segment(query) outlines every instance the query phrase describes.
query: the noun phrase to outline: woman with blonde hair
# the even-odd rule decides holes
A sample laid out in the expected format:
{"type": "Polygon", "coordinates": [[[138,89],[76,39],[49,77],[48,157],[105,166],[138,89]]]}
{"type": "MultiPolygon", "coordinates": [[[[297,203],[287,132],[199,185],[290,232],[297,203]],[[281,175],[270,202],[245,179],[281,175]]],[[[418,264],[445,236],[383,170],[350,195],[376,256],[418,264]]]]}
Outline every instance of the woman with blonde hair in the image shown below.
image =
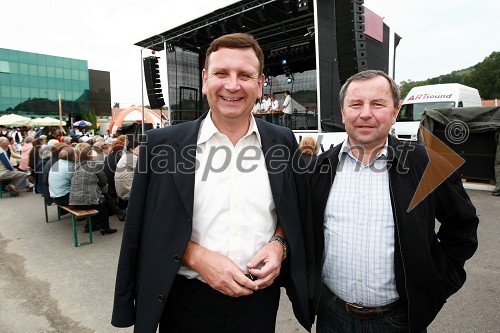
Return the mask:
{"type": "Polygon", "coordinates": [[[306,170],[310,171],[314,170],[315,164],[317,157],[317,151],[318,151],[316,138],[309,136],[302,139],[299,146],[300,147],[301,155],[302,162],[306,170]]]}

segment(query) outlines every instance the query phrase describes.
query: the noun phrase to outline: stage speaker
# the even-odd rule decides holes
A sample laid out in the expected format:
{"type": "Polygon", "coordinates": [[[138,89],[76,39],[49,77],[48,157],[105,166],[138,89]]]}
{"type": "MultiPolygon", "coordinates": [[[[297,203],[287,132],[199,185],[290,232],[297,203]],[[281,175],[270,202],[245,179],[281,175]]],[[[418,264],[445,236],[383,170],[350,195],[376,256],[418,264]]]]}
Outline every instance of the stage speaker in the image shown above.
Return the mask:
{"type": "Polygon", "coordinates": [[[344,1],[335,1],[335,13],[336,23],[338,64],[340,80],[342,85],[351,76],[368,68],[366,46],[366,38],[364,32],[364,11],[363,0],[348,0],[344,1]]]}
{"type": "Polygon", "coordinates": [[[166,104],[165,103],[163,97],[160,78],[158,61],[158,57],[151,56],[143,59],[145,80],[146,84],[148,98],[151,109],[159,109],[166,104]]]}

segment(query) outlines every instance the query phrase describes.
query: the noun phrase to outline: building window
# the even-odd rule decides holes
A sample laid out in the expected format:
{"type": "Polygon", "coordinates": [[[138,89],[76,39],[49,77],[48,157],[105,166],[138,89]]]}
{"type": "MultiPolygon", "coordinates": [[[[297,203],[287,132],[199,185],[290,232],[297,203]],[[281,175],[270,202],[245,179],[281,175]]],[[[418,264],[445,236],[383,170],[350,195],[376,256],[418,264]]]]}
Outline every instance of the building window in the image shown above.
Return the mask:
{"type": "Polygon", "coordinates": [[[5,61],[0,61],[0,73],[10,73],[10,69],[9,62],[5,61]]]}

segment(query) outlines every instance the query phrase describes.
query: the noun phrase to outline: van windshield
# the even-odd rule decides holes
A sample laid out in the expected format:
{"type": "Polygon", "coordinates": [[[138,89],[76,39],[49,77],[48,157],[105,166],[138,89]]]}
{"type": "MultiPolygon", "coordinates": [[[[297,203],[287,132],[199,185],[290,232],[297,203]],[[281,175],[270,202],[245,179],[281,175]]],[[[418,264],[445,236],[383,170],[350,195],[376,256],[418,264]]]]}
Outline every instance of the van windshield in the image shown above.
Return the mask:
{"type": "Polygon", "coordinates": [[[422,117],[423,113],[425,109],[442,108],[446,108],[455,107],[455,102],[451,101],[444,101],[442,102],[419,103],[413,104],[405,104],[401,106],[399,113],[397,117],[396,121],[420,121],[422,117]]]}

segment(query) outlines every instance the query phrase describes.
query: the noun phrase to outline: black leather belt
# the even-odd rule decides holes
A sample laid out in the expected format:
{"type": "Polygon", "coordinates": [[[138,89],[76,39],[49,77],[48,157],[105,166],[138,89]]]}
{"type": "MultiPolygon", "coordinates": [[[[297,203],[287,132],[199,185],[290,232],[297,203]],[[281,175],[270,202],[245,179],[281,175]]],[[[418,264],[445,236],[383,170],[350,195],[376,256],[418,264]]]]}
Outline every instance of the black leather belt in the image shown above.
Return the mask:
{"type": "Polygon", "coordinates": [[[338,297],[336,297],[335,301],[338,305],[342,307],[349,313],[359,318],[366,319],[370,319],[384,317],[388,316],[392,314],[402,306],[400,300],[384,306],[378,307],[364,307],[356,304],[350,303],[344,301],[338,297]]]}

